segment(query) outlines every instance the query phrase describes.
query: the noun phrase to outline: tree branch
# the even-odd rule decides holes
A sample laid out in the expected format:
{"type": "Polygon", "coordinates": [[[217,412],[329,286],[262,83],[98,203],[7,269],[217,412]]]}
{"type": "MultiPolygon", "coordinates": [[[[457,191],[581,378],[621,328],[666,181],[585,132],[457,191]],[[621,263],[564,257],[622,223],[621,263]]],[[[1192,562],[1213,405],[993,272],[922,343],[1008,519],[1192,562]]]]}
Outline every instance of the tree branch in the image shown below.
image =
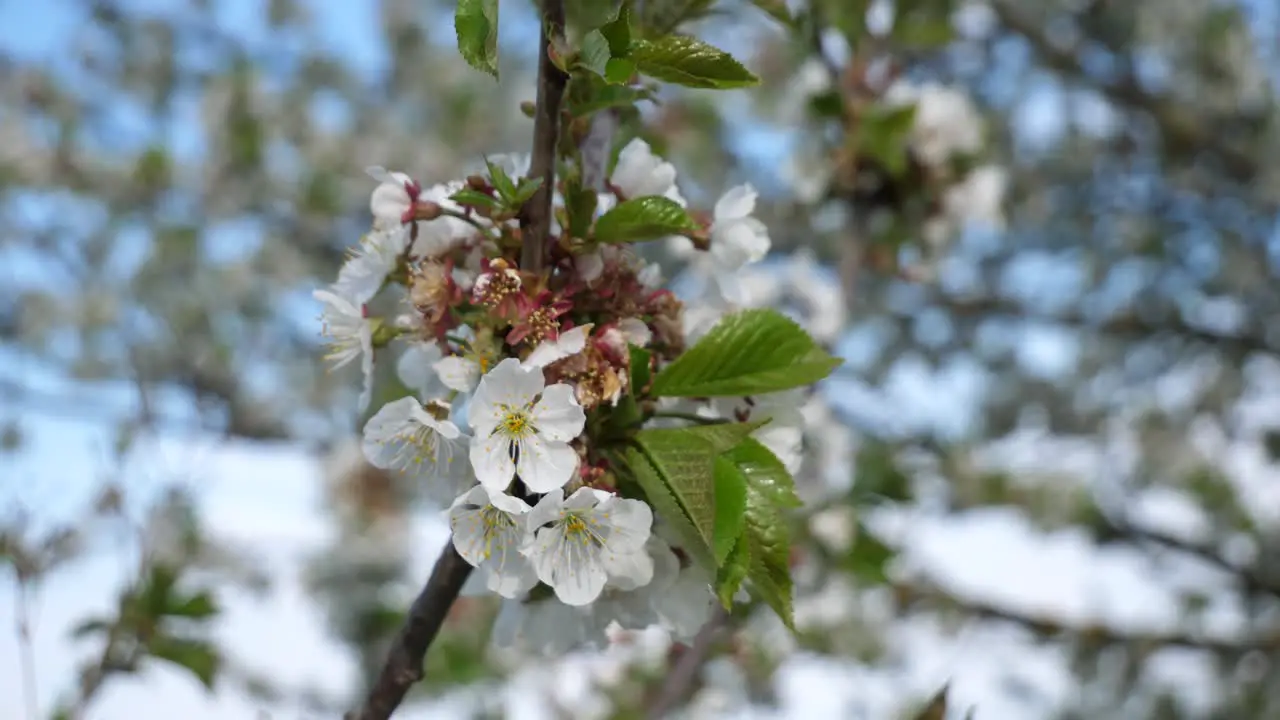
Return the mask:
{"type": "Polygon", "coordinates": [[[541,270],[552,219],[552,200],[555,188],[555,172],[559,134],[560,105],[568,77],[553,62],[551,53],[564,45],[565,14],[563,0],[542,0],[543,12],[539,51],[538,80],[534,121],[534,135],[529,174],[531,178],[542,178],[542,184],[522,209],[521,223],[523,243],[520,266],[524,270],[534,272],[541,270]]]}
{"type": "Polygon", "coordinates": [[[687,699],[703,666],[709,660],[712,648],[723,630],[727,629],[730,615],[721,605],[717,604],[712,615],[699,631],[692,644],[678,659],[665,677],[654,700],[647,709],[645,717],[649,720],[661,720],[687,699]]]}
{"type": "Polygon", "coordinates": [[[346,714],[347,720],[387,720],[403,700],[411,686],[423,677],[423,660],[430,645],[438,633],[449,610],[473,568],[456,552],[451,539],[442,552],[427,582],[411,606],[407,619],[397,635],[384,666],[368,695],[360,711],[346,714]]]}
{"type": "Polygon", "coordinates": [[[1146,542],[1198,558],[1214,566],[1237,579],[1247,592],[1269,594],[1280,599],[1280,582],[1265,577],[1254,568],[1234,563],[1225,558],[1212,548],[1157,531],[1126,524],[1107,523],[1114,536],[1131,542],[1146,542]]]}

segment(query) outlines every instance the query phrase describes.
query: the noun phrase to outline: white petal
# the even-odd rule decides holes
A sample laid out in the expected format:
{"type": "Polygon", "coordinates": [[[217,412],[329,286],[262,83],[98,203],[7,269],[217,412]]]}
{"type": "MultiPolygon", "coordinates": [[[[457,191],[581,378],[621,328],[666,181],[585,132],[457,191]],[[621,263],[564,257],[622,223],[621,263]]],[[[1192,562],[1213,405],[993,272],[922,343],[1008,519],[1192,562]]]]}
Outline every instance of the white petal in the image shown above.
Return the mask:
{"type": "Polygon", "coordinates": [[[592,327],[591,324],[578,326],[561,334],[557,339],[545,341],[538,345],[522,363],[523,367],[530,371],[543,368],[553,363],[581,352],[585,347],[587,337],[592,327]]]}
{"type": "Polygon", "coordinates": [[[557,488],[546,493],[531,510],[526,519],[529,528],[536,529],[548,523],[558,520],[561,516],[564,500],[564,494],[562,488],[557,488]]]}
{"type": "Polygon", "coordinates": [[[397,361],[397,376],[406,386],[416,391],[421,398],[430,398],[439,394],[439,387],[442,383],[436,372],[433,371],[434,364],[440,360],[442,353],[438,345],[430,342],[413,342],[408,345],[397,361]]]}
{"type": "Polygon", "coordinates": [[[575,397],[573,388],[566,384],[560,383],[546,388],[540,399],[531,410],[531,419],[539,435],[551,441],[566,442],[581,434],[585,425],[585,413],[575,397]]]}
{"type": "Polygon", "coordinates": [[[510,441],[505,437],[495,434],[481,436],[477,434],[472,440],[469,453],[469,458],[477,479],[482,485],[496,492],[506,491],[515,473],[515,465],[510,456],[510,441]]]}
{"type": "Polygon", "coordinates": [[[600,595],[607,581],[607,573],[599,559],[592,554],[599,552],[589,544],[566,538],[560,525],[538,529],[529,557],[540,580],[553,588],[558,599],[568,605],[579,606],[591,603],[600,595]]]}
{"type": "Polygon", "coordinates": [[[647,289],[656,289],[661,285],[662,281],[661,269],[658,264],[652,263],[641,269],[637,275],[638,282],[647,289]]]}
{"type": "Polygon", "coordinates": [[[528,513],[532,510],[529,505],[521,499],[500,491],[496,491],[486,488],[490,504],[499,509],[512,514],[521,515],[528,513]]]}
{"type": "Polygon", "coordinates": [[[361,366],[363,377],[363,383],[362,392],[358,401],[358,408],[362,413],[368,406],[372,397],[373,386],[374,352],[372,336],[372,326],[366,322],[361,325],[359,336],[362,351],[361,358],[361,366]]]}
{"type": "Polygon", "coordinates": [[[730,189],[718,200],[714,208],[714,217],[716,223],[747,217],[754,211],[757,195],[752,185],[745,184],[730,189]]]}
{"type": "Polygon", "coordinates": [[[618,323],[619,330],[630,344],[640,347],[646,347],[652,339],[652,333],[648,326],[641,320],[637,318],[625,318],[618,323]]]}
{"type": "Polygon", "coordinates": [[[517,358],[506,358],[481,379],[475,395],[476,399],[484,398],[489,403],[520,407],[530,406],[537,395],[543,391],[544,380],[541,372],[525,370],[517,358]]]}
{"type": "Polygon", "coordinates": [[[382,183],[375,188],[370,199],[370,210],[375,219],[377,225],[384,228],[391,228],[401,224],[404,214],[411,208],[412,200],[402,184],[392,183],[382,183]]]}
{"type": "Polygon", "coordinates": [[[578,466],[579,457],[576,451],[564,442],[545,441],[536,434],[522,439],[515,471],[530,492],[545,493],[564,486],[573,476],[578,466]]]}
{"type": "Polygon", "coordinates": [[[563,505],[566,510],[581,510],[595,507],[602,502],[614,496],[606,491],[588,487],[580,487],[564,501],[563,505]]]}
{"type": "Polygon", "coordinates": [[[449,520],[452,531],[455,548],[461,557],[474,566],[480,565],[487,557],[485,553],[485,530],[484,513],[489,504],[488,494],[483,487],[477,486],[456,499],[449,511],[449,520]]]}
{"type": "Polygon", "coordinates": [[[418,401],[412,397],[405,397],[382,406],[367,422],[363,430],[362,448],[365,456],[371,464],[378,468],[389,469],[395,466],[396,457],[404,451],[403,433],[412,430],[411,424],[415,409],[419,409],[418,401]]]}
{"type": "Polygon", "coordinates": [[[602,254],[598,250],[592,252],[577,256],[574,261],[575,268],[581,280],[589,284],[593,283],[603,274],[604,266],[604,262],[602,254]]]}
{"type": "Polygon", "coordinates": [[[362,317],[362,311],[352,300],[331,290],[318,289],[313,291],[313,297],[326,305],[325,312],[332,312],[338,315],[358,318],[362,317]]]}
{"type": "Polygon", "coordinates": [[[521,597],[538,583],[538,577],[531,563],[524,556],[516,556],[508,559],[507,563],[500,567],[492,562],[486,563],[487,579],[486,588],[505,598],[513,599],[521,597]]]}
{"type": "Polygon", "coordinates": [[[466,359],[460,356],[448,356],[433,362],[432,367],[445,387],[460,392],[469,392],[476,388],[481,376],[479,364],[473,360],[466,359]]]}
{"type": "Polygon", "coordinates": [[[623,591],[631,591],[649,584],[654,576],[654,560],[647,551],[642,549],[637,551],[626,553],[605,553],[603,557],[605,568],[609,576],[611,585],[623,591]]]}
{"type": "Polygon", "coordinates": [[[638,552],[644,547],[651,533],[653,517],[651,508],[643,501],[610,496],[600,502],[595,511],[606,516],[611,529],[607,544],[610,551],[616,553],[638,552]]]}

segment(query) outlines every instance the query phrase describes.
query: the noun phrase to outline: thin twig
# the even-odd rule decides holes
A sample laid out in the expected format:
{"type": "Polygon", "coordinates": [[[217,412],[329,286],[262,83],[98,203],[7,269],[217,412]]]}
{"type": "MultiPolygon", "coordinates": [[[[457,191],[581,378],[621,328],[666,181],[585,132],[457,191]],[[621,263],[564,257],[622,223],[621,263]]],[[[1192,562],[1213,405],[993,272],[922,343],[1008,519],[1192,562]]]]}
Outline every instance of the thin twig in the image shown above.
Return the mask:
{"type": "Polygon", "coordinates": [[[665,677],[651,705],[646,709],[646,719],[657,720],[665,717],[688,698],[703,667],[710,658],[711,652],[720,635],[728,626],[730,616],[724,608],[717,603],[712,615],[699,631],[690,647],[681,655],[665,677]]]}
{"type": "Polygon", "coordinates": [[[407,618],[397,635],[382,670],[370,690],[363,706],[358,712],[348,713],[347,720],[387,720],[400,705],[411,686],[423,678],[423,660],[428,649],[438,633],[450,608],[460,592],[473,567],[456,552],[451,540],[443,550],[428,580],[412,605],[407,618]]]}
{"type": "Polygon", "coordinates": [[[1234,563],[1226,559],[1211,547],[1184,540],[1158,531],[1140,528],[1129,524],[1111,524],[1111,530],[1119,537],[1132,541],[1143,541],[1151,543],[1198,558],[1237,578],[1248,592],[1263,592],[1280,598],[1280,582],[1265,577],[1254,568],[1234,563]]]}
{"type": "Polygon", "coordinates": [[[32,635],[31,606],[32,589],[30,580],[19,579],[15,587],[16,596],[15,627],[18,640],[24,699],[27,715],[30,720],[36,720],[40,717],[39,708],[35,653],[32,635]]]}
{"type": "Polygon", "coordinates": [[[552,200],[555,189],[555,174],[561,102],[568,77],[552,61],[552,52],[564,46],[565,14],[563,0],[544,0],[539,52],[538,80],[534,121],[534,135],[529,174],[530,178],[542,178],[541,185],[522,209],[521,222],[523,244],[520,265],[523,270],[537,272],[542,269],[552,217],[552,200]]]}

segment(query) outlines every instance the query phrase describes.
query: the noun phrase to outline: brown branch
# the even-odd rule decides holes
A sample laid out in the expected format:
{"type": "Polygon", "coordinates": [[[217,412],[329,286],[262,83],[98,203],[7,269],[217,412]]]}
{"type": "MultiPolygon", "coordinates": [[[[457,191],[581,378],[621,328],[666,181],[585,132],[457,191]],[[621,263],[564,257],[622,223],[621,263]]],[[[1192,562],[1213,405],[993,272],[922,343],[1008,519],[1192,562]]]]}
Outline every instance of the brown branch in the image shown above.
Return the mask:
{"type": "Polygon", "coordinates": [[[717,603],[712,615],[699,631],[690,647],[681,654],[664,679],[653,702],[647,708],[645,717],[651,720],[658,720],[665,717],[686,700],[691,692],[703,666],[710,658],[711,651],[723,630],[727,629],[729,622],[729,613],[717,603]]]}
{"type": "Polygon", "coordinates": [[[411,686],[423,678],[423,660],[430,645],[438,633],[449,610],[473,568],[456,551],[451,540],[443,550],[427,582],[411,606],[407,619],[397,635],[383,668],[369,692],[362,708],[357,712],[347,713],[346,720],[387,720],[402,702],[411,686]]]}
{"type": "Polygon", "coordinates": [[[1190,633],[1128,632],[1099,623],[1073,624],[1069,621],[1046,613],[1026,612],[979,600],[958,597],[946,591],[927,585],[894,584],[893,588],[899,603],[905,608],[921,604],[947,607],[980,619],[993,620],[1021,627],[1042,639],[1073,638],[1095,645],[1125,645],[1148,651],[1174,647],[1206,651],[1233,656],[1253,651],[1270,652],[1280,651],[1280,631],[1268,633],[1252,633],[1236,638],[1190,633]]]}
{"type": "Polygon", "coordinates": [[[521,223],[523,243],[520,266],[523,270],[534,272],[541,271],[546,251],[546,241],[550,231],[552,216],[552,200],[555,188],[555,172],[559,134],[560,107],[568,76],[553,62],[552,53],[564,47],[565,15],[563,0],[542,0],[543,12],[539,51],[538,79],[534,123],[534,135],[529,174],[531,178],[542,178],[542,184],[522,209],[521,223]]]}

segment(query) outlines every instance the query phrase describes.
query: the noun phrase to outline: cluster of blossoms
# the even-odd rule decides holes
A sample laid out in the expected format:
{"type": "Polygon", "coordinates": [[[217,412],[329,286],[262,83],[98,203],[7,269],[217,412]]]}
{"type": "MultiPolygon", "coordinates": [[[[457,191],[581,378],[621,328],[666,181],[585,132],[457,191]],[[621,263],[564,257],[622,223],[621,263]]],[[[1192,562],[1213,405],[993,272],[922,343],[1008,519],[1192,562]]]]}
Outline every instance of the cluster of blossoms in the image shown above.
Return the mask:
{"type": "MultiPolygon", "coordinates": [[[[712,580],[645,501],[624,492],[610,456],[596,441],[631,390],[635,358],[654,364],[672,360],[706,329],[708,318],[693,316],[663,283],[659,269],[623,243],[605,244],[574,237],[563,185],[553,192],[554,220],[539,271],[519,268],[522,230],[515,205],[533,192],[526,158],[508,156],[487,161],[487,172],[425,189],[405,174],[373,168],[372,228],[349,257],[332,287],[316,291],[335,366],[360,361],[364,374],[361,409],[371,402],[374,361],[401,344],[396,373],[413,394],[384,404],[364,426],[363,452],[372,465],[410,477],[433,503],[447,508],[456,552],[477,569],[464,593],[493,592],[508,599],[494,636],[547,651],[599,639],[612,622],[629,629],[661,625],[680,637],[694,634],[714,603],[712,580]],[[379,292],[401,286],[399,306],[390,318],[376,317],[369,309],[379,292]]],[[[728,190],[707,221],[673,239],[716,282],[724,313],[740,293],[734,272],[765,257],[770,243],[765,226],[752,216],[757,195],[749,185],[728,190]]],[[[596,194],[594,218],[626,200],[657,196],[685,207],[672,167],[637,138],[623,148],[604,192],[596,194]]],[[[723,416],[768,419],[769,397],[724,402],[723,416]]],[[[787,429],[794,406],[757,432],[762,441],[787,429]]]]}

